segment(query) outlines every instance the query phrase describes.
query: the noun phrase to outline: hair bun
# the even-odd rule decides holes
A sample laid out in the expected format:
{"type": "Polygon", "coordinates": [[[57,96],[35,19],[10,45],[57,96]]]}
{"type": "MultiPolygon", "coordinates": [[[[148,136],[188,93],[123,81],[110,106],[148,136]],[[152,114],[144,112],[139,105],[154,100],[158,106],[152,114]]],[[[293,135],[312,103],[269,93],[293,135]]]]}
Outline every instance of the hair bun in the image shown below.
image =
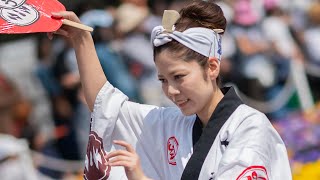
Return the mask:
{"type": "Polygon", "coordinates": [[[180,13],[181,17],[180,18],[177,22],[176,25],[176,29],[182,31],[192,27],[203,27],[211,29],[221,29],[225,30],[226,29],[226,25],[227,23],[222,10],[219,6],[212,1],[208,0],[209,1],[195,1],[187,6],[185,8],[181,9],[180,13]]]}

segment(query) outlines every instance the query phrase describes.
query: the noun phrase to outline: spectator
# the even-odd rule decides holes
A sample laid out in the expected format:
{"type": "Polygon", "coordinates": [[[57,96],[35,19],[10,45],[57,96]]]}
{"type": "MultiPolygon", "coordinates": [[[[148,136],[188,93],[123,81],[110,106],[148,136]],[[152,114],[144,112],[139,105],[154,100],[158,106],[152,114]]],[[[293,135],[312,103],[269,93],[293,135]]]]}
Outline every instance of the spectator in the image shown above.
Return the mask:
{"type": "Polygon", "coordinates": [[[105,74],[107,76],[109,81],[113,83],[116,87],[122,91],[127,93],[129,98],[134,101],[139,102],[140,100],[137,84],[133,77],[130,73],[128,68],[121,56],[112,48],[111,43],[115,36],[114,22],[113,18],[111,14],[105,10],[91,10],[84,13],[80,18],[83,23],[88,25],[94,27],[93,38],[95,43],[96,51],[105,74]]]}
{"type": "Polygon", "coordinates": [[[1,179],[6,180],[21,179],[32,180],[36,179],[36,172],[31,160],[30,151],[27,141],[22,139],[17,139],[22,137],[23,133],[28,123],[28,117],[31,111],[30,104],[23,99],[17,89],[15,85],[10,81],[2,74],[0,74],[0,119],[1,123],[0,130],[0,174],[2,175],[1,179]]]}
{"type": "Polygon", "coordinates": [[[152,104],[163,105],[167,105],[169,104],[164,95],[160,90],[160,83],[156,79],[157,73],[154,67],[152,48],[150,44],[150,40],[148,34],[150,33],[144,29],[144,24],[145,20],[149,17],[150,13],[148,6],[138,6],[132,3],[125,3],[118,7],[116,14],[116,19],[117,23],[116,28],[121,33],[120,48],[120,53],[124,55],[126,59],[132,73],[137,79],[139,84],[140,94],[142,95],[143,101],[152,104]]]}
{"type": "Polygon", "coordinates": [[[75,129],[75,123],[73,118],[75,114],[76,109],[79,104],[78,93],[80,86],[80,79],[78,71],[77,64],[75,58],[74,50],[70,47],[67,41],[65,41],[66,47],[58,55],[53,66],[53,73],[61,88],[61,90],[54,103],[55,112],[54,115],[55,115],[54,119],[56,127],[56,144],[58,151],[63,159],[75,160],[79,160],[81,159],[76,138],[75,129]]]}
{"type": "Polygon", "coordinates": [[[259,23],[260,20],[259,17],[253,9],[251,2],[251,0],[239,0],[235,2],[234,7],[235,13],[234,18],[233,25],[230,30],[236,41],[237,51],[236,59],[236,63],[239,69],[240,77],[236,80],[237,84],[241,85],[239,88],[247,94],[256,99],[263,100],[265,99],[264,94],[265,88],[273,85],[274,81],[274,68],[267,54],[271,47],[269,43],[266,40],[259,23]],[[266,73],[269,76],[265,76],[266,73]]]}
{"type": "MultiPolygon", "coordinates": [[[[310,8],[307,13],[310,24],[308,28],[305,30],[304,35],[304,47],[306,51],[306,55],[308,58],[308,63],[307,67],[315,67],[317,72],[319,72],[320,66],[320,45],[319,47],[320,39],[320,1],[316,2],[310,6],[310,8]]],[[[316,101],[320,101],[320,90],[319,86],[320,80],[319,73],[318,75],[314,75],[310,74],[312,75],[308,75],[308,78],[312,92],[316,101]]]]}

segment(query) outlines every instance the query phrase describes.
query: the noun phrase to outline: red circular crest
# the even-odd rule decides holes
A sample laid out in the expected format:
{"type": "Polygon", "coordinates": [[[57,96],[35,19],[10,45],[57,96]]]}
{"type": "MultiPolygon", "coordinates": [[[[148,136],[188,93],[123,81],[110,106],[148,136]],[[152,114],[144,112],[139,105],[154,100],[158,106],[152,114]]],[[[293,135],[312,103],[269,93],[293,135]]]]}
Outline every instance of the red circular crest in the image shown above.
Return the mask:
{"type": "Polygon", "coordinates": [[[262,166],[250,166],[241,173],[236,180],[269,180],[267,173],[266,168],[262,166]]]}
{"type": "Polygon", "coordinates": [[[176,165],[176,161],[175,158],[178,150],[179,144],[176,138],[173,136],[168,139],[167,146],[167,153],[168,163],[172,165],[176,165]]]}

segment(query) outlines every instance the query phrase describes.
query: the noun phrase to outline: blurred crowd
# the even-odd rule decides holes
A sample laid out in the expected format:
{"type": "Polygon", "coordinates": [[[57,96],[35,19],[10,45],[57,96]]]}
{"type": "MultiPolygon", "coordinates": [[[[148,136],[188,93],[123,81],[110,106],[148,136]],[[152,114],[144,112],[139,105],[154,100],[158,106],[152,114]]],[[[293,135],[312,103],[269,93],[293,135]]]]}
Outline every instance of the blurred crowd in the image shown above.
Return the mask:
{"type": "MultiPolygon", "coordinates": [[[[77,166],[63,169],[63,162],[74,164],[84,159],[89,131],[90,115],[81,88],[81,84],[75,54],[68,41],[56,35],[53,40],[49,40],[45,34],[36,34],[36,63],[31,72],[32,86],[43,91],[43,95],[27,96],[20,93],[26,89],[19,89],[16,85],[4,72],[0,72],[0,174],[8,174],[13,176],[12,171],[22,171],[23,163],[11,163],[21,160],[23,155],[34,152],[39,152],[45,156],[63,160],[54,164],[50,161],[46,162],[38,158],[34,158],[27,161],[37,169],[29,179],[37,177],[41,179],[67,179],[72,177],[81,178],[82,169],[77,166]]],[[[221,62],[222,84],[233,83],[242,95],[257,102],[271,102],[280,93],[289,94],[288,99],[284,99],[281,107],[268,111],[260,108],[274,121],[284,118],[293,111],[299,111],[300,105],[296,93],[286,92],[286,87],[290,82],[293,62],[302,67],[314,104],[320,101],[320,0],[216,0],[224,12],[228,22],[228,26],[223,38],[223,58],[221,62]]],[[[132,101],[163,106],[168,106],[172,105],[163,94],[154,64],[152,48],[149,37],[154,26],[161,25],[161,17],[164,9],[179,9],[188,2],[182,0],[164,1],[155,1],[151,3],[146,0],[122,0],[118,5],[110,5],[89,2],[78,3],[74,10],[80,18],[82,23],[94,28],[92,34],[99,59],[107,79],[116,87],[126,94],[132,101]]],[[[11,179],[26,179],[26,176],[21,173],[11,179]]],[[[25,169],[30,174],[33,170],[25,169]]]]}

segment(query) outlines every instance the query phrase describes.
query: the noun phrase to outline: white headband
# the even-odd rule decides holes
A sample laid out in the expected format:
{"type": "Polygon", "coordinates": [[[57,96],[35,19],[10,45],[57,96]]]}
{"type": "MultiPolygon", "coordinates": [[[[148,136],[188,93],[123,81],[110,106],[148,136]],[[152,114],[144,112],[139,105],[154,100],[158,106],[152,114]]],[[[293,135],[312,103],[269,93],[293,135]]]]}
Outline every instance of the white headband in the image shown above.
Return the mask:
{"type": "Polygon", "coordinates": [[[222,53],[221,45],[221,41],[222,37],[219,33],[223,32],[222,28],[214,30],[200,27],[189,28],[183,32],[175,31],[174,25],[175,21],[179,18],[176,11],[170,11],[165,11],[162,22],[163,26],[158,26],[153,29],[151,36],[151,41],[154,47],[160,46],[172,41],[173,39],[187,47],[207,57],[216,57],[220,62],[222,53]]]}

